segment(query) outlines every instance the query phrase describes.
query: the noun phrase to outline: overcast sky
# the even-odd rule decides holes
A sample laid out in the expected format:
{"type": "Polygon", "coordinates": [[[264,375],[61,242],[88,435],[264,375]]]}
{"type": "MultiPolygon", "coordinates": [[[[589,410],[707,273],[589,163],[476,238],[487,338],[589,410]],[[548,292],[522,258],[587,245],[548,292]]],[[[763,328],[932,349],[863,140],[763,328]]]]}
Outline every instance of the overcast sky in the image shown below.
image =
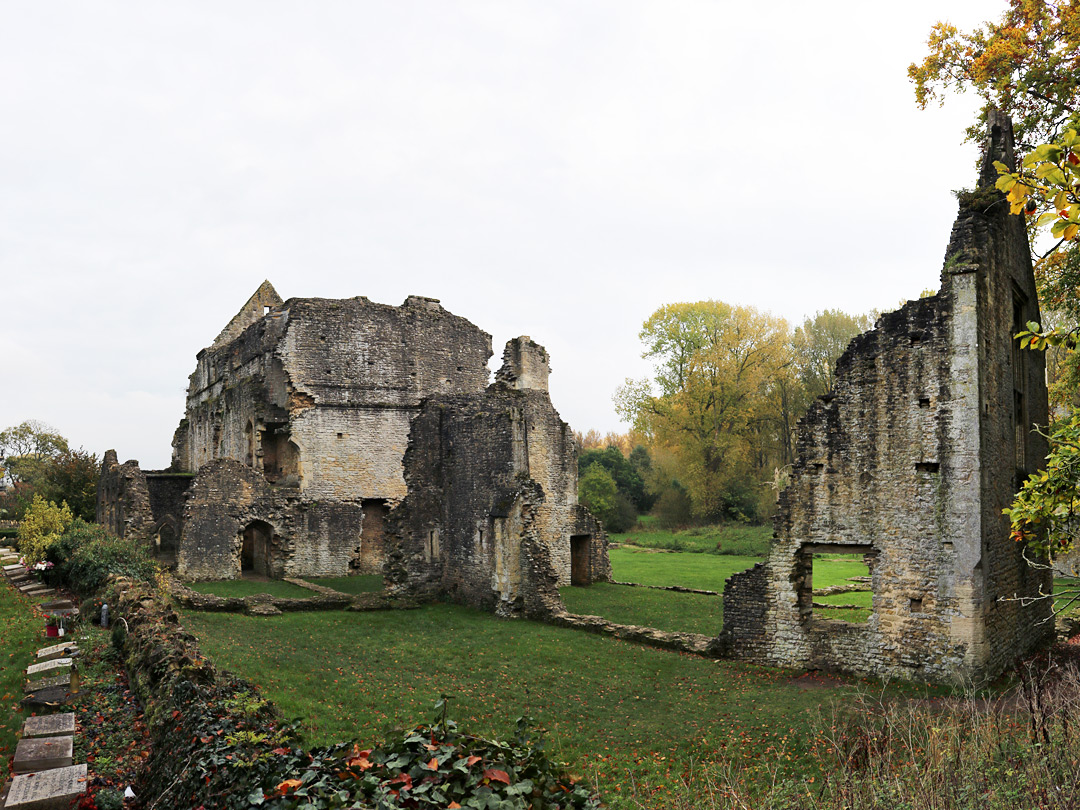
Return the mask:
{"type": "Polygon", "coordinates": [[[1002,12],[1003,4],[954,0],[743,3],[669,0],[268,2],[72,2],[0,1],[0,279],[2,294],[0,429],[36,417],[99,456],[109,447],[151,469],[166,466],[194,360],[265,278],[285,297],[365,297],[398,305],[410,294],[429,295],[492,334],[496,363],[506,339],[527,333],[552,354],[552,401],[574,429],[622,430],[611,397],[624,378],[648,375],[637,334],[643,320],[662,303],[711,299],[756,306],[797,322],[823,308],[888,309],[936,284],[956,206],[951,190],[973,185],[976,150],[960,142],[977,100],[954,98],[943,109],[917,110],[905,67],[923,56],[930,26],[944,18],[965,29],[1002,12]]]}

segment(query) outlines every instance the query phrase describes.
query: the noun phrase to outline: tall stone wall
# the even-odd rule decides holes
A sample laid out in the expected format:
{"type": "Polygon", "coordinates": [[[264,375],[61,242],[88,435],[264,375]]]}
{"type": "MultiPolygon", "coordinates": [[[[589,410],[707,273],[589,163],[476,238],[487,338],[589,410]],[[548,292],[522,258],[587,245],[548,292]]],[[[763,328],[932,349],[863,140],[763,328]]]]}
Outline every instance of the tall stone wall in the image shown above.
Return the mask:
{"type": "Polygon", "coordinates": [[[514,386],[513,375],[504,368],[499,381],[480,394],[432,397],[413,422],[405,462],[408,496],[391,514],[392,549],[386,572],[395,589],[416,598],[444,598],[509,615],[547,616],[563,608],[557,587],[572,584],[571,539],[583,544],[583,583],[610,579],[606,536],[587,510],[578,504],[576,451],[572,434],[552,406],[546,391],[514,386]]]}
{"type": "Polygon", "coordinates": [[[1041,354],[1019,352],[1012,337],[1019,323],[1040,319],[1023,222],[1010,214],[993,186],[992,160],[1012,161],[1008,120],[992,117],[992,137],[978,192],[965,198],[947,251],[940,292],[881,317],[875,329],[856,338],[838,363],[835,389],[814,403],[798,427],[798,453],[790,485],[781,495],[768,562],[730,579],[725,594],[725,628],[735,655],[771,664],[832,669],[935,680],[990,677],[1049,633],[1045,603],[1024,608],[1011,597],[1036,595],[1049,578],[1024,564],[1000,510],[1010,503],[1019,479],[1045,456],[1046,445],[1032,426],[1046,423],[1046,395],[1041,354]],[[813,556],[822,553],[851,553],[869,562],[874,605],[868,623],[858,624],[817,617],[813,612],[813,556]]]}
{"type": "Polygon", "coordinates": [[[138,462],[132,459],[120,465],[115,450],[109,449],[104,455],[97,488],[96,511],[96,521],[116,536],[144,540],[148,540],[154,528],[154,519],[146,477],[139,467],[138,462]]]}

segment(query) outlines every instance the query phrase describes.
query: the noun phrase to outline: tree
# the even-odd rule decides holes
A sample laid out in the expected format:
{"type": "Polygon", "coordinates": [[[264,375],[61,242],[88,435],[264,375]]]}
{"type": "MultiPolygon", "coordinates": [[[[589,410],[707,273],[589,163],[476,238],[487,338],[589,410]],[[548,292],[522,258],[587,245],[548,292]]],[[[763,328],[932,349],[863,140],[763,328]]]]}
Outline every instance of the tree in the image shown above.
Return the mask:
{"type": "Polygon", "coordinates": [[[628,530],[637,520],[637,513],[627,497],[619,491],[611,474],[598,462],[593,462],[579,478],[578,492],[579,502],[583,503],[604,525],[608,531],[617,533],[628,530]]]}
{"type": "Polygon", "coordinates": [[[13,482],[36,484],[41,475],[46,461],[69,450],[67,440],[51,427],[37,420],[27,420],[17,426],[0,431],[0,464],[4,469],[4,474],[13,482]]]}
{"type": "Polygon", "coordinates": [[[639,335],[646,347],[643,357],[654,359],[656,368],[653,380],[629,381],[616,394],[616,406],[621,416],[652,441],[670,448],[681,466],[680,481],[690,495],[696,517],[703,519],[758,518],[761,512],[760,474],[764,466],[761,454],[753,452],[766,427],[762,419],[767,409],[770,384],[780,371],[791,364],[788,323],[751,307],[732,306],[716,300],[662,306],[646,321],[639,335]]]}
{"type": "Polygon", "coordinates": [[[806,318],[802,326],[795,329],[793,337],[794,362],[807,396],[811,400],[830,391],[835,383],[835,366],[852,339],[873,326],[868,315],[853,316],[839,310],[827,309],[816,314],[813,318],[806,318]]]}
{"type": "Polygon", "coordinates": [[[594,463],[600,464],[610,475],[614,481],[619,492],[631,502],[638,511],[647,511],[649,504],[649,499],[645,491],[645,482],[636,467],[622,453],[617,447],[610,446],[603,450],[585,450],[578,457],[579,475],[594,463]]]}
{"type": "Polygon", "coordinates": [[[1055,141],[1068,118],[1077,111],[1080,100],[1080,5],[1073,0],[1010,0],[1000,23],[989,23],[969,33],[960,33],[956,27],[942,21],[933,26],[928,42],[929,52],[921,64],[911,64],[907,71],[915,86],[917,103],[922,108],[935,99],[943,103],[947,91],[975,90],[985,101],[978,119],[967,131],[968,140],[980,144],[984,135],[987,110],[993,106],[1013,117],[1018,148],[1025,152],[1037,144],[1055,141]]]}
{"type": "Polygon", "coordinates": [[[38,486],[39,493],[46,499],[57,503],[66,502],[70,507],[74,516],[93,523],[96,516],[97,487],[100,472],[98,459],[95,454],[89,453],[81,449],[75,450],[67,449],[62,453],[48,459],[43,466],[38,486]]]}

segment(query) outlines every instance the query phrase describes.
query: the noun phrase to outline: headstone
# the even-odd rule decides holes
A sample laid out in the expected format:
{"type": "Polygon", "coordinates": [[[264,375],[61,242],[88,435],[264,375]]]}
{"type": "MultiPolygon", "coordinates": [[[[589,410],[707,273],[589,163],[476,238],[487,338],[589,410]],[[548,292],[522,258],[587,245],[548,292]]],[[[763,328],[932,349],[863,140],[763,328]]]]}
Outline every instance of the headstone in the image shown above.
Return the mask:
{"type": "Polygon", "coordinates": [[[62,643],[43,648],[37,651],[36,657],[38,662],[42,662],[64,657],[74,657],[79,653],[76,641],[69,643],[62,643]]]}
{"type": "Polygon", "coordinates": [[[3,570],[6,574],[13,571],[17,569],[24,569],[25,571],[25,566],[18,563],[8,564],[3,566],[3,570]]]}
{"type": "Polygon", "coordinates": [[[29,595],[39,598],[42,598],[52,596],[56,593],[55,589],[45,586],[44,587],[30,591],[29,595]]]}
{"type": "Polygon", "coordinates": [[[79,615],[79,608],[70,607],[72,608],[50,609],[46,608],[44,611],[45,615],[57,617],[70,616],[75,616],[79,615]]]}
{"type": "Polygon", "coordinates": [[[40,590],[41,584],[37,582],[31,582],[30,584],[20,585],[18,586],[18,590],[24,593],[34,590],[40,590]]]}
{"type": "Polygon", "coordinates": [[[62,598],[41,604],[40,607],[44,610],[72,610],[75,606],[73,602],[70,599],[62,598]]]}
{"type": "Polygon", "coordinates": [[[45,709],[52,709],[69,703],[76,695],[71,691],[70,684],[66,686],[49,687],[29,694],[19,702],[29,710],[39,711],[45,709]]]}
{"type": "Polygon", "coordinates": [[[85,763],[36,773],[15,776],[13,780],[3,810],[65,810],[86,792],[87,768],[85,763]]]}
{"type": "Polygon", "coordinates": [[[17,744],[12,766],[13,772],[17,774],[23,774],[65,767],[72,765],[73,736],[52,737],[22,739],[17,744]]]}
{"type": "Polygon", "coordinates": [[[51,676],[27,682],[24,689],[24,693],[29,693],[36,692],[54,687],[60,687],[69,688],[71,683],[71,674],[69,672],[62,675],[51,676]]]}
{"type": "Polygon", "coordinates": [[[27,677],[36,675],[43,676],[47,673],[58,674],[50,671],[70,668],[73,662],[69,656],[65,658],[57,658],[49,661],[32,664],[27,667],[26,672],[27,677]]]}
{"type": "Polygon", "coordinates": [[[56,714],[33,716],[26,719],[23,725],[23,739],[69,735],[73,735],[76,729],[75,716],[73,712],[56,714]]]}

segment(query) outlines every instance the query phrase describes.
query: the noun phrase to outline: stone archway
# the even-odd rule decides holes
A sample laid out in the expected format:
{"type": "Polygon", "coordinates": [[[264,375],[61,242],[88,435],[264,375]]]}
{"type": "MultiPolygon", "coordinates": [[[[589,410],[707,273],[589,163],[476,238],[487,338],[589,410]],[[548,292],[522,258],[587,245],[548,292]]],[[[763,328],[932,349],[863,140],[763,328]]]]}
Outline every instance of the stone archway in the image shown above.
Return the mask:
{"type": "Polygon", "coordinates": [[[241,539],[240,562],[241,574],[249,573],[261,576],[270,576],[270,565],[271,543],[273,536],[273,528],[263,520],[253,520],[241,531],[241,539]]]}

